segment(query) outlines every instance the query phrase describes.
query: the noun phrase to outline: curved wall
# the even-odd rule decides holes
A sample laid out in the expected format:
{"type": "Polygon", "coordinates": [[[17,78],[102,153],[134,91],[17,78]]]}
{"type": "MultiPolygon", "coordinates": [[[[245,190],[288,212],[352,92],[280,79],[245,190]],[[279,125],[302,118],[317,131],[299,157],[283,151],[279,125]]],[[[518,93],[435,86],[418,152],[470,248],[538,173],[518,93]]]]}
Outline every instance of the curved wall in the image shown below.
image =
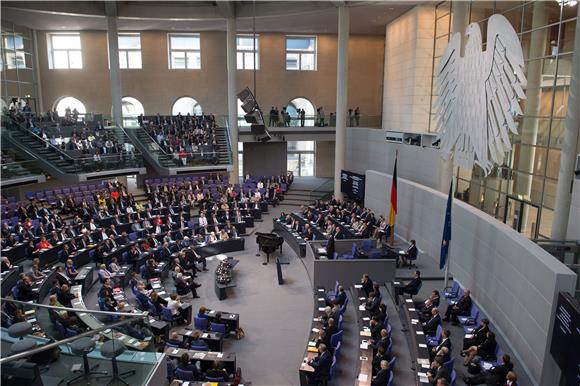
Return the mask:
{"type": "MultiPolygon", "coordinates": [[[[559,291],[573,292],[577,278],[575,274],[545,251],[507,226],[481,211],[455,199],[452,211],[452,239],[450,247],[451,274],[464,286],[472,289],[475,302],[485,315],[492,321],[494,328],[509,345],[534,385],[556,385],[560,373],[549,351],[554,312],[559,291]]],[[[396,233],[406,239],[416,239],[419,247],[427,254],[438,259],[439,255],[447,195],[428,187],[400,178],[398,182],[398,211],[396,233]]],[[[386,215],[392,176],[372,170],[366,170],[365,205],[376,212],[386,215]]]]}

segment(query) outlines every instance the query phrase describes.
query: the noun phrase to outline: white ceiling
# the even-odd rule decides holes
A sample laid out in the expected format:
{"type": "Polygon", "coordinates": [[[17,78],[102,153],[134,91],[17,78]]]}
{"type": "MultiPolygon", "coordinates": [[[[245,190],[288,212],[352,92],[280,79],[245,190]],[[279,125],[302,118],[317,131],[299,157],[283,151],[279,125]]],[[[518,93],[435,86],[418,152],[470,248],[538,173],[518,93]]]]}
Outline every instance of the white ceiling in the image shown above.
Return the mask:
{"type": "MultiPolygon", "coordinates": [[[[252,31],[253,20],[252,16],[255,15],[256,32],[310,33],[336,33],[338,13],[337,2],[256,2],[254,9],[254,3],[246,1],[234,3],[220,2],[164,2],[154,1],[146,2],[124,1],[117,3],[118,26],[119,30],[160,30],[201,31],[225,31],[226,27],[224,16],[234,9],[237,17],[237,29],[241,32],[252,31]]],[[[106,30],[105,6],[102,2],[18,2],[2,1],[2,20],[39,30],[106,30]]],[[[382,1],[380,2],[350,2],[351,34],[384,34],[386,24],[416,5],[416,1],[382,1]]]]}

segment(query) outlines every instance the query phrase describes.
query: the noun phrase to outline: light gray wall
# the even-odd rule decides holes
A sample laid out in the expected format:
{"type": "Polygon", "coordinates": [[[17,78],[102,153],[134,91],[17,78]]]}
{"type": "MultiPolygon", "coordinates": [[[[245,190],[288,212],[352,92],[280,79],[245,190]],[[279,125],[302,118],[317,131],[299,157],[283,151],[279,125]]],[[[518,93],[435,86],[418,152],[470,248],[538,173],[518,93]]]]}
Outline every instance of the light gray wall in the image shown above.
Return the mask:
{"type": "MultiPolygon", "coordinates": [[[[514,354],[535,385],[553,385],[558,378],[559,370],[549,351],[554,312],[559,291],[574,291],[577,278],[574,273],[541,248],[504,224],[468,204],[455,200],[452,211],[452,228],[453,236],[450,247],[451,274],[464,286],[472,289],[475,301],[484,314],[492,321],[494,330],[512,347],[506,351],[514,354]]],[[[406,239],[416,239],[419,247],[430,256],[439,256],[447,195],[435,190],[398,177],[398,213],[395,233],[406,239]]],[[[385,198],[390,190],[392,176],[369,169],[366,173],[365,206],[381,214],[386,214],[388,202],[385,198]]]]}
{"type": "Polygon", "coordinates": [[[316,141],[316,150],[315,175],[316,177],[333,178],[334,176],[335,141],[316,141]]]}
{"type": "Polygon", "coordinates": [[[270,142],[266,143],[250,142],[244,142],[243,169],[244,176],[248,174],[255,175],[277,175],[286,174],[287,168],[287,142],[270,142]]]}
{"type": "Polygon", "coordinates": [[[395,150],[399,150],[397,169],[400,177],[412,180],[435,189],[439,187],[439,177],[442,173],[443,161],[438,150],[434,149],[386,142],[386,131],[382,130],[363,128],[347,128],[347,134],[345,160],[345,169],[362,174],[369,170],[375,170],[386,173],[392,173],[395,159],[395,150]]]}
{"type": "Polygon", "coordinates": [[[567,231],[567,240],[580,240],[580,178],[575,178],[573,182],[573,186],[571,203],[570,208],[570,213],[567,231]]]}

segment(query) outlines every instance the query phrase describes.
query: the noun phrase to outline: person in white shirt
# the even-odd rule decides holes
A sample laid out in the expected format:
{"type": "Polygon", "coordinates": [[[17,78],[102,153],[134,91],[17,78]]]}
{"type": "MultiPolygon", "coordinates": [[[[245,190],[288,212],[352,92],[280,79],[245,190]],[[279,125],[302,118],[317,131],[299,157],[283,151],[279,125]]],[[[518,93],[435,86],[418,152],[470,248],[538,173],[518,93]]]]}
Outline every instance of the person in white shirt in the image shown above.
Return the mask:
{"type": "Polygon", "coordinates": [[[169,308],[174,318],[179,319],[183,318],[182,314],[181,313],[183,304],[180,301],[176,293],[172,293],[169,300],[167,304],[167,308],[169,308]]]}
{"type": "Polygon", "coordinates": [[[211,232],[209,236],[208,243],[211,244],[216,243],[218,240],[216,236],[216,232],[211,232]]]}
{"type": "Polygon", "coordinates": [[[199,220],[199,224],[201,227],[205,227],[203,226],[208,225],[208,222],[206,217],[204,213],[203,212],[200,216],[199,220]]]}

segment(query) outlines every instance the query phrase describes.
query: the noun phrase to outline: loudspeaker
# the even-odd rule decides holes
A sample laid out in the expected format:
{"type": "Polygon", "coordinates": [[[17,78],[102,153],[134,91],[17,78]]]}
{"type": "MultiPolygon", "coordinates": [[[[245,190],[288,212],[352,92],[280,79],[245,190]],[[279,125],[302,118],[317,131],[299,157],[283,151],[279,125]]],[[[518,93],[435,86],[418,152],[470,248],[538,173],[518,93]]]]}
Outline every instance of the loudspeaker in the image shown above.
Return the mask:
{"type": "Polygon", "coordinates": [[[247,87],[239,93],[238,92],[237,96],[243,104],[241,106],[245,113],[249,114],[250,113],[256,109],[257,105],[255,98],[252,93],[248,87],[247,87]]]}
{"type": "Polygon", "coordinates": [[[251,131],[252,135],[263,135],[266,133],[266,129],[264,124],[252,124],[251,127],[251,131]]]}

